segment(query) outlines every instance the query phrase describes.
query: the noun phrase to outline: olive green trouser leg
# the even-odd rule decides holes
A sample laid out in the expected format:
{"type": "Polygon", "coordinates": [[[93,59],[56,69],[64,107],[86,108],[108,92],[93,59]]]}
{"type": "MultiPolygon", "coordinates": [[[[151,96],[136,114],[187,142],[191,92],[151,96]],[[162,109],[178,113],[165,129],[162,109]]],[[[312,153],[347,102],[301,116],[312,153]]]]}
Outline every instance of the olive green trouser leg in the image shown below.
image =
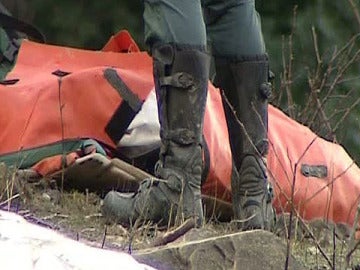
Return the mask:
{"type": "Polygon", "coordinates": [[[183,44],[206,47],[206,38],[205,25],[203,19],[200,0],[144,0],[144,12],[143,16],[144,20],[145,42],[150,49],[157,43],[164,44],[168,43],[183,44]]]}
{"type": "Polygon", "coordinates": [[[243,0],[148,0],[144,0],[144,6],[145,42],[150,48],[157,43],[165,43],[188,44],[198,46],[207,46],[207,41],[212,49],[212,55],[226,56],[230,57],[265,53],[265,46],[261,30],[261,26],[259,14],[255,11],[255,1],[243,0]],[[200,9],[203,8],[203,15],[200,9]]]}
{"type": "Polygon", "coordinates": [[[255,0],[202,0],[202,4],[204,12],[204,18],[206,25],[207,36],[208,44],[210,47],[214,56],[219,56],[232,59],[236,58],[240,58],[245,55],[256,55],[265,53],[265,45],[262,34],[260,17],[255,8],[255,0]]]}

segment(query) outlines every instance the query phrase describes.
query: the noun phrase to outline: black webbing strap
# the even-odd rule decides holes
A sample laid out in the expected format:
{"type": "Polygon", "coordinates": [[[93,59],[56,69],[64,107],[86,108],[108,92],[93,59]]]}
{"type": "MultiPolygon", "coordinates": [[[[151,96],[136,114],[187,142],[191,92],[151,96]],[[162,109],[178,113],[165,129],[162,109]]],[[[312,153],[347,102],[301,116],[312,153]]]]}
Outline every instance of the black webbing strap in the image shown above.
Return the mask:
{"type": "Polygon", "coordinates": [[[134,118],[141,109],[143,103],[136,94],[135,95],[124,82],[118,74],[114,69],[109,68],[104,71],[104,77],[109,83],[119,94],[123,100],[123,101],[119,106],[108,123],[105,129],[106,132],[115,144],[118,143],[125,133],[128,127],[134,118]]]}
{"type": "Polygon", "coordinates": [[[30,24],[13,17],[6,14],[0,12],[0,27],[1,27],[6,30],[13,30],[24,33],[25,34],[30,38],[36,41],[43,43],[45,43],[45,38],[43,34],[36,28],[32,25],[30,24]]]}

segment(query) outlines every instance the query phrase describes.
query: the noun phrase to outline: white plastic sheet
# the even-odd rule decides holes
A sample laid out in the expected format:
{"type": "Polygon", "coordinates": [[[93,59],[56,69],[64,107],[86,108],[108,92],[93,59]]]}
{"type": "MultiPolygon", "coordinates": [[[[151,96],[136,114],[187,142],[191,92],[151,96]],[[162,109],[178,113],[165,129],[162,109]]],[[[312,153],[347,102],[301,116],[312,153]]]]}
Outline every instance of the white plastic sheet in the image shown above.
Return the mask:
{"type": "Polygon", "coordinates": [[[111,269],[148,270],[154,270],[154,268],[137,262],[134,258],[127,254],[93,247],[87,245],[65,237],[54,231],[28,222],[17,214],[0,210],[0,269],[5,270],[68,270],[88,270],[111,269]]]}

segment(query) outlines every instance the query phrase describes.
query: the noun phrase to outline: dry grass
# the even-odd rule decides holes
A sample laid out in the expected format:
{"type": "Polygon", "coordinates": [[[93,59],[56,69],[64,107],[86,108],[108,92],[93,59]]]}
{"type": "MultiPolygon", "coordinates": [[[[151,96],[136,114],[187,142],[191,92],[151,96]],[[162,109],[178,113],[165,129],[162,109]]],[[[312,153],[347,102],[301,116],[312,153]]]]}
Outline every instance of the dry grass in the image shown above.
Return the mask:
{"type": "MultiPolygon", "coordinates": [[[[1,204],[1,208],[17,212],[31,222],[51,228],[73,239],[84,242],[93,246],[119,250],[131,253],[132,251],[153,246],[156,239],[167,232],[167,230],[160,230],[157,226],[149,224],[137,224],[128,229],[116,224],[107,225],[100,214],[101,200],[97,194],[84,192],[65,190],[61,192],[48,180],[43,180],[33,183],[29,183],[23,179],[19,179],[8,174],[4,172],[3,166],[0,175],[0,185],[2,193],[1,202],[7,201],[7,194],[21,194],[8,202],[1,204]],[[17,190],[6,190],[7,188],[16,186],[17,190]],[[19,182],[16,184],[11,184],[12,181],[19,182]]],[[[279,215],[274,232],[286,242],[288,238],[289,226],[292,226],[291,253],[300,261],[311,269],[346,269],[346,257],[349,250],[349,242],[350,228],[345,229],[339,225],[317,221],[306,223],[301,220],[295,215],[290,222],[289,214],[279,215]]],[[[203,237],[221,235],[235,231],[231,223],[208,220],[203,229],[203,237]]],[[[356,265],[360,260],[360,250],[356,249],[351,255],[349,266],[354,267],[349,269],[356,269],[356,265]]],[[[191,240],[192,235],[188,234],[185,239],[191,240]]]]}

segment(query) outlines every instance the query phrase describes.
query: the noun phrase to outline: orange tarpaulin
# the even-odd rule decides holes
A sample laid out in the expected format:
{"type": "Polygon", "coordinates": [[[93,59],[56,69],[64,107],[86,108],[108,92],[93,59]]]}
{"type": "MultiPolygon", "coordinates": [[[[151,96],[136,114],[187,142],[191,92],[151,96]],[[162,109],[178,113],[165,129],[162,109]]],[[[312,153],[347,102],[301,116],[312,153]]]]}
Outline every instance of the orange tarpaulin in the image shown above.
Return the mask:
{"type": "Polygon", "coordinates": [[[356,209],[359,202],[360,190],[360,169],[341,146],[337,144],[329,142],[315,135],[311,130],[291,119],[279,110],[269,105],[269,133],[270,149],[268,157],[268,164],[269,172],[276,189],[276,199],[274,204],[278,211],[282,209],[289,210],[290,202],[293,201],[294,205],[301,216],[306,219],[321,218],[327,218],[336,222],[344,222],[349,224],[353,223],[356,209]],[[306,176],[301,171],[302,165],[318,166],[322,166],[327,169],[327,176],[322,177],[306,176]]]}
{"type": "MultiPolygon", "coordinates": [[[[0,85],[0,125],[2,129],[0,136],[0,155],[74,138],[92,138],[112,148],[116,149],[116,144],[105,130],[106,126],[124,99],[104,77],[104,69],[113,69],[126,85],[141,101],[145,100],[153,86],[151,58],[145,52],[138,52],[132,40],[124,36],[112,39],[121,43],[116,45],[107,44],[108,50],[124,50],[124,46],[132,46],[131,53],[125,53],[91,51],[33,43],[25,40],[21,47],[17,63],[13,71],[7,76],[6,80],[19,79],[14,85],[0,85]],[[125,45],[120,40],[125,40],[125,45]]],[[[269,137],[270,145],[268,159],[269,177],[275,189],[275,197],[274,206],[278,212],[289,211],[292,204],[300,216],[306,219],[325,218],[338,222],[353,223],[360,190],[360,170],[341,146],[321,139],[306,127],[296,122],[274,107],[269,105],[269,137]],[[311,172],[307,174],[301,171],[304,166],[313,169],[321,168],[326,173],[314,176],[311,172]]],[[[210,168],[207,180],[203,186],[203,192],[221,197],[222,199],[231,200],[231,157],[225,118],[219,91],[210,83],[205,117],[204,132],[210,155],[210,168]]]]}
{"type": "Polygon", "coordinates": [[[7,80],[20,80],[13,85],[8,85],[0,87],[0,120],[2,131],[0,135],[0,154],[48,144],[54,142],[60,141],[64,138],[74,138],[83,137],[96,139],[110,145],[115,146],[105,131],[105,126],[121,102],[121,97],[104,78],[103,74],[105,69],[114,68],[128,87],[139,96],[139,99],[144,100],[153,86],[151,70],[152,66],[151,59],[143,52],[128,54],[123,54],[111,52],[104,52],[88,51],[48,45],[41,46],[35,42],[24,41],[19,52],[17,64],[12,72],[7,76],[7,80]],[[53,74],[59,71],[70,74],[62,77],[53,74]],[[101,114],[96,112],[101,110],[101,114]]]}

